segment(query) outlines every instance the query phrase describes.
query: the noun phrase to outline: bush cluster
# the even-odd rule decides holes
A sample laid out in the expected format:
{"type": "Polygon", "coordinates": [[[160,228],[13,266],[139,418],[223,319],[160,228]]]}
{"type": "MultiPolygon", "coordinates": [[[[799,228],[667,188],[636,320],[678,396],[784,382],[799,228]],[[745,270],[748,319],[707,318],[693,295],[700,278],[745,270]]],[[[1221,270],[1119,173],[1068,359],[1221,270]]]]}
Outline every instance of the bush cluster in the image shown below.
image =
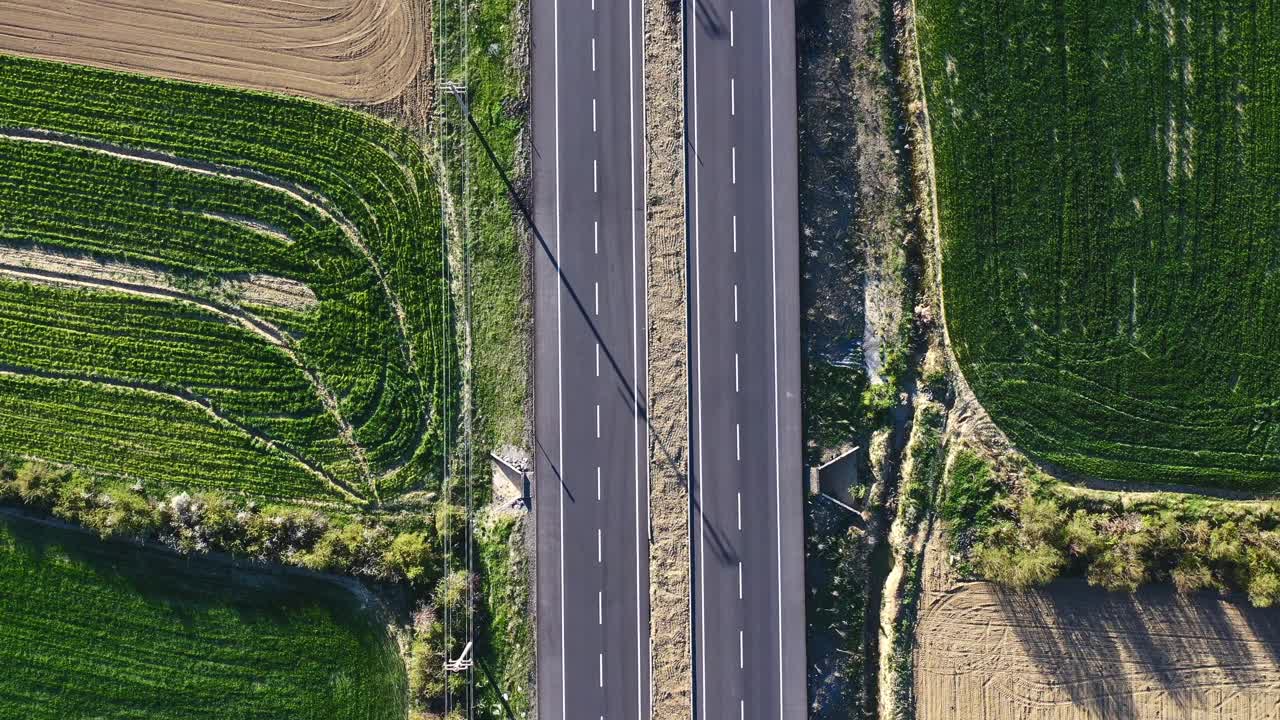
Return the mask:
{"type": "MultiPolygon", "coordinates": [[[[400,532],[366,521],[339,522],[315,510],[286,507],[260,507],[257,503],[217,492],[182,493],[160,499],[147,497],[141,485],[103,481],[80,472],[30,460],[19,464],[0,463],[0,500],[15,501],[95,531],[104,539],[156,540],[184,555],[216,551],[255,561],[292,564],[316,570],[387,582],[404,582],[420,588],[430,587],[441,575],[441,565],[435,550],[437,533],[433,524],[400,532]]],[[[435,520],[455,519],[456,511],[443,502],[435,520]]]]}
{"type": "Polygon", "coordinates": [[[1268,607],[1280,602],[1280,505],[1272,503],[1244,504],[1158,495],[1138,503],[1092,497],[1065,497],[1052,484],[1040,483],[1019,500],[1003,492],[984,463],[963,452],[954,465],[949,489],[940,512],[950,528],[973,539],[966,553],[976,574],[994,582],[1021,589],[1043,585],[1064,574],[1082,574],[1090,584],[1110,590],[1132,592],[1144,584],[1169,581],[1182,593],[1204,590],[1245,593],[1253,606],[1268,607]]]}

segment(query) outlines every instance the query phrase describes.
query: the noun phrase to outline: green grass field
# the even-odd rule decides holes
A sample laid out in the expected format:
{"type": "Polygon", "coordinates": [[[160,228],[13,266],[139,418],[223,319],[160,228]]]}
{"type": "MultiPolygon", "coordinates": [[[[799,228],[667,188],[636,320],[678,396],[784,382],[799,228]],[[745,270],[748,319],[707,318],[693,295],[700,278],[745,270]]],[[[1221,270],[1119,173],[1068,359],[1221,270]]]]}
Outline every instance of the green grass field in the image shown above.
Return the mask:
{"type": "Polygon", "coordinates": [[[97,473],[178,488],[212,487],[289,500],[341,501],[359,504],[425,485],[439,474],[441,426],[442,366],[455,361],[439,242],[438,193],[420,149],[408,135],[370,116],[305,100],[9,57],[0,60],[0,333],[0,451],[80,466],[97,473]],[[279,301],[254,289],[265,283],[303,290],[300,302],[279,301]],[[108,269],[85,275],[85,262],[108,269]],[[52,259],[31,269],[31,256],[52,259]]]}
{"type": "Polygon", "coordinates": [[[96,537],[37,524],[0,515],[0,717],[33,720],[79,718],[213,719],[378,720],[405,717],[405,671],[393,641],[354,595],[330,582],[246,571],[206,562],[195,562],[131,546],[100,542],[96,537]]]}
{"type": "Polygon", "coordinates": [[[918,0],[918,20],[936,163],[948,325],[958,358],[978,397],[1003,429],[1031,455],[1078,473],[1121,481],[1184,483],[1259,491],[1280,489],[1280,95],[1280,4],[1270,0],[1205,3],[1121,0],[1106,3],[957,0],[918,0]]]}

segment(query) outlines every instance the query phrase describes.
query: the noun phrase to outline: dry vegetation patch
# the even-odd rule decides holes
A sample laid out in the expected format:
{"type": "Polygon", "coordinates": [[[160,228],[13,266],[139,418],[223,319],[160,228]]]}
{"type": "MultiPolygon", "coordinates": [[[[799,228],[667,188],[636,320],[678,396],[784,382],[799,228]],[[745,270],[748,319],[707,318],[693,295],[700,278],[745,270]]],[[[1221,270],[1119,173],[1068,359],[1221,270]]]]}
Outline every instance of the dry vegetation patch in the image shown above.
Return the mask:
{"type": "Polygon", "coordinates": [[[273,0],[0,0],[0,51],[183,79],[286,92],[348,103],[379,104],[398,98],[417,77],[428,50],[426,4],[417,0],[316,0],[304,3],[273,0]]]}

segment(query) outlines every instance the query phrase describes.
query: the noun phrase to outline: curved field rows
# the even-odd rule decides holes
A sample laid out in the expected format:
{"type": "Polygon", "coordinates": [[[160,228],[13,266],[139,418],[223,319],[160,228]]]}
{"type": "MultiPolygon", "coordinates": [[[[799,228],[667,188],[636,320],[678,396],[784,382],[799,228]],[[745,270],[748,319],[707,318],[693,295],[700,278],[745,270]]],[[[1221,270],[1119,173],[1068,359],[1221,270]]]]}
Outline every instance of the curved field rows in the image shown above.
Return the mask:
{"type": "Polygon", "coordinates": [[[349,103],[378,104],[398,97],[417,76],[427,51],[425,6],[412,0],[316,0],[305,3],[269,0],[0,0],[0,51],[189,80],[284,92],[349,103]]]}
{"type": "Polygon", "coordinates": [[[1280,704],[1280,615],[1208,595],[1181,596],[1167,589],[1146,589],[1134,595],[1105,592],[1073,580],[1056,582],[1040,592],[1017,593],[986,583],[925,586],[918,629],[914,680],[918,720],[1150,720],[1180,718],[1211,720],[1261,720],[1275,717],[1280,704]]]}
{"type": "Polygon", "coordinates": [[[1273,190],[1280,181],[1280,7],[1275,0],[1196,3],[1185,0],[1125,0],[1091,5],[973,0],[919,0],[917,20],[934,153],[948,332],[959,363],[977,398],[1014,443],[1033,457],[1073,473],[1111,481],[1182,484],[1268,493],[1280,482],[1280,232],[1280,209],[1273,190]]]}
{"type": "Polygon", "coordinates": [[[0,456],[33,457],[177,489],[220,488],[275,498],[366,503],[429,484],[439,470],[443,368],[455,358],[443,322],[447,300],[432,178],[419,149],[405,133],[367,115],[308,101],[13,57],[0,57],[0,325],[0,385],[0,456]]]}

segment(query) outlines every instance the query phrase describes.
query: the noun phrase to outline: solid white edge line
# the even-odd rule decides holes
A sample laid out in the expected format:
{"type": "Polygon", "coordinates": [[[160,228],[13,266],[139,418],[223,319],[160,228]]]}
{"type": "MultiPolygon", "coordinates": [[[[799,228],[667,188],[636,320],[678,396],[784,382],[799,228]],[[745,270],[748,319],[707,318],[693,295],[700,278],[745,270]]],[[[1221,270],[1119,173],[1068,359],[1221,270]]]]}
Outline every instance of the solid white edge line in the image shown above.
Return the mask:
{"type": "MultiPolygon", "coordinates": [[[[696,356],[695,371],[697,379],[697,465],[699,533],[697,562],[699,590],[698,623],[701,637],[698,674],[694,678],[695,691],[701,698],[702,711],[700,717],[707,718],[705,682],[706,674],[705,569],[705,515],[704,494],[702,426],[701,319],[700,280],[700,247],[699,174],[697,161],[690,163],[686,162],[686,167],[693,166],[694,284],[696,356]]],[[[697,153],[699,146],[697,71],[698,0],[691,0],[693,23],[688,25],[692,38],[692,49],[689,55],[693,61],[690,73],[693,116],[693,147],[697,153]]]]}
{"type": "MultiPolygon", "coordinates": [[[[647,189],[648,169],[645,152],[644,137],[642,131],[640,147],[642,178],[639,196],[640,202],[640,211],[637,216],[637,221],[640,225],[643,245],[642,284],[645,289],[643,297],[644,316],[643,321],[645,342],[641,343],[644,359],[646,396],[650,376],[647,334],[649,311],[647,290],[649,277],[648,272],[649,245],[647,235],[643,224],[647,215],[647,189]]],[[[648,542],[652,542],[652,521],[649,458],[648,452],[651,442],[652,431],[648,422],[644,422],[643,446],[645,459],[642,467],[645,480],[644,496],[645,500],[645,536],[648,542]]],[[[646,69],[646,62],[642,42],[639,56],[641,85],[640,98],[640,126],[645,127],[647,108],[642,84],[646,69]]],[[[643,684],[648,688],[649,706],[651,712],[654,690],[652,680],[653,646],[651,633],[650,638],[645,644],[648,648],[647,676],[650,680],[643,684]]],[[[644,32],[647,16],[645,3],[640,2],[640,33],[644,32]]],[[[683,47],[683,33],[681,33],[681,75],[683,83],[684,58],[683,47]]],[[[685,152],[682,126],[682,161],[685,152]]],[[[648,596],[648,582],[645,582],[646,596],[648,596]]],[[[643,605],[648,608],[647,599],[643,605]]]]}
{"type": "MultiPolygon", "coordinates": [[[[636,225],[637,219],[633,210],[630,217],[632,233],[631,264],[631,281],[633,288],[632,332],[633,336],[633,448],[635,469],[636,530],[634,540],[636,547],[636,636],[637,668],[637,718],[643,718],[644,679],[643,660],[643,621],[641,587],[646,587],[641,581],[640,464],[641,449],[640,440],[642,433],[639,410],[639,361],[638,357],[640,341],[638,291],[635,268],[637,244],[636,225]]],[[[630,139],[629,155],[631,160],[631,193],[629,206],[636,203],[636,178],[635,55],[634,0],[628,0],[628,51],[630,139]]]]}
{"type": "Polygon", "coordinates": [[[553,68],[555,167],[555,207],[557,294],[557,371],[558,461],[560,465],[560,489],[558,501],[559,547],[560,645],[561,675],[561,720],[567,720],[567,701],[565,645],[564,560],[564,522],[563,518],[565,489],[563,427],[563,373],[562,300],[564,283],[561,251],[560,172],[559,113],[559,67],[558,18],[559,0],[553,0],[553,68]]]}
{"type": "Polygon", "coordinates": [[[777,300],[776,194],[775,129],[774,125],[775,105],[774,101],[773,34],[773,0],[768,0],[768,25],[769,47],[768,57],[770,162],[770,216],[771,220],[773,315],[773,362],[775,393],[774,423],[775,427],[775,519],[777,564],[778,642],[779,718],[785,717],[785,708],[783,664],[783,638],[781,521],[781,482],[778,369],[777,300]]]}

